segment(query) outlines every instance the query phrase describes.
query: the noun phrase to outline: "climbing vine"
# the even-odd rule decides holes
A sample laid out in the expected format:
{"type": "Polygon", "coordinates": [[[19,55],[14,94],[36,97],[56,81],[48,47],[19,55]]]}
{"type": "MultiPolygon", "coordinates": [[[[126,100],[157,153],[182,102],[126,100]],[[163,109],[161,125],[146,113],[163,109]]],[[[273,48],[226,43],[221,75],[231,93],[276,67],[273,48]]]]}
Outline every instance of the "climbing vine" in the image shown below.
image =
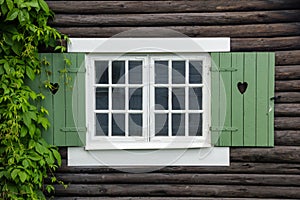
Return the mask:
{"type": "Polygon", "coordinates": [[[44,179],[48,177],[50,181],[55,182],[56,180],[52,173],[61,163],[61,158],[57,148],[46,143],[41,136],[41,131],[48,128],[50,124],[47,118],[48,111],[36,102],[44,100],[44,95],[33,90],[27,85],[28,81],[33,80],[41,71],[41,62],[38,55],[38,46],[52,47],[61,52],[65,51],[65,47],[56,44],[60,39],[68,39],[46,23],[54,16],[52,14],[44,0],[0,0],[0,105],[0,191],[0,199],[45,199],[43,192],[44,188],[49,192],[53,190],[53,186],[49,183],[45,188],[44,179]]]}

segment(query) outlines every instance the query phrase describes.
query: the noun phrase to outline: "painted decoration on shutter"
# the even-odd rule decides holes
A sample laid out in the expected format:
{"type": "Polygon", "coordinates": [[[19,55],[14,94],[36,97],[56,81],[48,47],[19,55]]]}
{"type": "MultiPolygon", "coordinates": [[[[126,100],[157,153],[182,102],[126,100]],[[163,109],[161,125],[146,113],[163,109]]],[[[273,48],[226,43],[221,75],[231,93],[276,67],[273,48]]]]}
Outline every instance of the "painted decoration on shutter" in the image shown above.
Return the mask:
{"type": "Polygon", "coordinates": [[[274,76],[275,54],[266,52],[250,52],[246,53],[211,53],[212,60],[211,97],[212,101],[211,110],[211,116],[212,120],[211,124],[212,142],[217,146],[274,146],[274,101],[271,99],[274,95],[274,76]]]}
{"type": "Polygon", "coordinates": [[[42,133],[44,139],[51,144],[59,146],[84,146],[85,142],[86,125],[85,124],[85,77],[84,54],[80,53],[68,53],[64,54],[58,53],[41,53],[40,56],[41,60],[46,59],[49,64],[42,67],[40,76],[34,81],[39,83],[39,90],[46,96],[45,100],[41,102],[41,105],[45,107],[49,112],[48,118],[50,122],[50,128],[42,133]],[[44,87],[44,82],[49,80],[54,87],[52,91],[44,87]],[[69,59],[71,63],[70,67],[66,64],[65,59],[69,59]]]}

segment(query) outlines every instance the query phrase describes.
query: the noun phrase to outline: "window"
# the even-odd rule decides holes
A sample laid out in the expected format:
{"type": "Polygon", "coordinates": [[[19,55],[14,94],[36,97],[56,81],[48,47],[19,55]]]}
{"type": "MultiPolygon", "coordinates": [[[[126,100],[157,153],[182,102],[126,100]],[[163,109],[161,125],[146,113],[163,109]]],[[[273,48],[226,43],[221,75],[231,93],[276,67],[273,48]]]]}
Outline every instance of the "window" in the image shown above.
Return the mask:
{"type": "Polygon", "coordinates": [[[87,143],[86,149],[136,149],[169,148],[206,147],[210,146],[209,122],[210,110],[209,86],[210,81],[209,76],[210,58],[205,54],[148,54],[144,55],[138,54],[113,55],[97,54],[91,54],[87,56],[87,107],[88,128],[87,143]]]}

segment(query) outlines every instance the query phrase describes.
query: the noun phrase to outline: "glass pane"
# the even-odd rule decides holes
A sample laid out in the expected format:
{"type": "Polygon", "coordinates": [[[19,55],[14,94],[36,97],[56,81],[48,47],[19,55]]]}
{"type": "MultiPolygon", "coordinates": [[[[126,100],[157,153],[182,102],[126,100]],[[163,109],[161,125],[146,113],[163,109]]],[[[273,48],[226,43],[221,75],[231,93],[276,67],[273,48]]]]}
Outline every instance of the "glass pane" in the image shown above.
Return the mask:
{"type": "Polygon", "coordinates": [[[94,135],[99,136],[108,136],[108,114],[96,114],[96,134],[94,135]]]}
{"type": "Polygon", "coordinates": [[[129,61],[129,83],[134,84],[142,84],[142,70],[143,66],[142,65],[142,61],[129,61]]]}
{"type": "Polygon", "coordinates": [[[172,83],[175,84],[184,84],[185,82],[185,61],[173,61],[172,64],[172,83]]]}
{"type": "Polygon", "coordinates": [[[115,110],[125,110],[125,88],[113,88],[112,93],[112,109],[115,110]]]}
{"type": "Polygon", "coordinates": [[[173,88],[172,91],[172,109],[175,110],[184,110],[185,108],[185,88],[173,88]]]}
{"type": "Polygon", "coordinates": [[[132,110],[142,110],[142,88],[130,88],[129,91],[129,109],[132,110]]]}
{"type": "Polygon", "coordinates": [[[155,88],[155,110],[168,110],[168,88],[155,88]]]}
{"type": "Polygon", "coordinates": [[[125,82],[125,61],[113,61],[112,64],[112,83],[115,84],[124,84],[125,82]]]}
{"type": "Polygon", "coordinates": [[[125,136],[125,114],[112,114],[112,136],[125,136]]]}
{"type": "Polygon", "coordinates": [[[142,114],[129,114],[129,136],[141,136],[143,135],[142,130],[142,114]]]}
{"type": "Polygon", "coordinates": [[[185,136],[185,114],[172,114],[172,136],[185,136]]]}
{"type": "Polygon", "coordinates": [[[192,110],[202,110],[202,88],[200,87],[196,87],[198,88],[189,88],[189,109],[192,110]]]}
{"type": "Polygon", "coordinates": [[[155,136],[168,136],[168,114],[155,114],[155,136]]]}
{"type": "Polygon", "coordinates": [[[195,83],[193,84],[199,83],[197,84],[202,83],[202,61],[190,61],[189,64],[189,83],[195,83]]]}
{"type": "Polygon", "coordinates": [[[155,83],[158,84],[167,84],[168,82],[168,61],[155,61],[155,83]]]}
{"type": "Polygon", "coordinates": [[[189,114],[189,136],[202,136],[202,114],[198,113],[196,114],[189,114]]]}
{"type": "Polygon", "coordinates": [[[96,101],[96,110],[107,110],[108,108],[108,88],[96,88],[96,97],[95,95],[96,101]]]}
{"type": "Polygon", "coordinates": [[[108,61],[95,61],[95,80],[96,84],[108,84],[108,61]]]}

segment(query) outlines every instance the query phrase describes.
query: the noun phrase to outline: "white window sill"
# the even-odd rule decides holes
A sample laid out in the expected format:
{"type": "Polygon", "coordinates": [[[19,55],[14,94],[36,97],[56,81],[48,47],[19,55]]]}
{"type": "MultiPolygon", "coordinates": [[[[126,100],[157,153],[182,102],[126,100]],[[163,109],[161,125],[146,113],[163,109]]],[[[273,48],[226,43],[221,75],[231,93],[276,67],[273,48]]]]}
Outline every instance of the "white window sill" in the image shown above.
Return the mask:
{"type": "Polygon", "coordinates": [[[230,155],[228,147],[214,147],[208,148],[186,149],[173,149],[151,150],[99,150],[87,151],[81,147],[68,147],[68,166],[105,166],[109,167],[122,166],[189,166],[230,166],[230,155]]]}

